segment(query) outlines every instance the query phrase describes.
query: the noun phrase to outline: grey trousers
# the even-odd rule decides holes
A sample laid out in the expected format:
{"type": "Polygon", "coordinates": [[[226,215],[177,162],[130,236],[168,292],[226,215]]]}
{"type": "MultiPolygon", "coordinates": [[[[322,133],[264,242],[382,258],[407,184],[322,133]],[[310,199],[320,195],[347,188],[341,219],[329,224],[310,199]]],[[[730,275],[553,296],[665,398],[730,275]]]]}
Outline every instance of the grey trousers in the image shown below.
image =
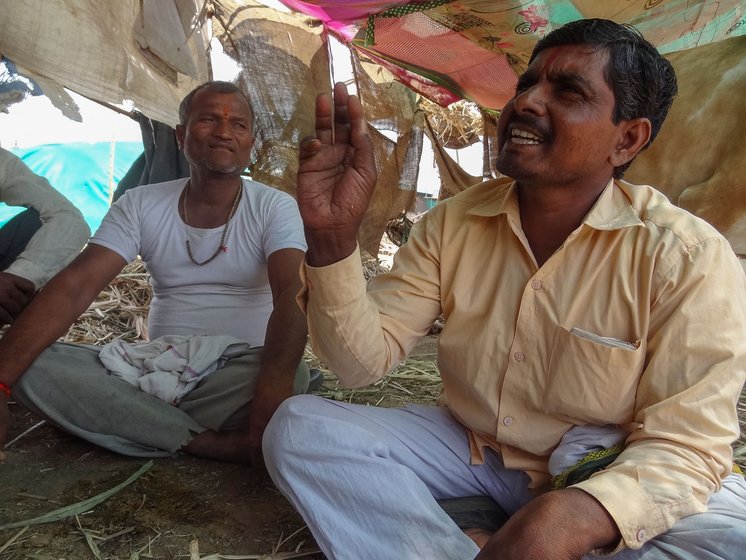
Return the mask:
{"type": "MultiPolygon", "coordinates": [[[[101,348],[56,342],[42,353],[14,387],[13,394],[17,401],[63,430],[95,444],[120,454],[141,457],[167,457],[190,441],[193,435],[208,430],[228,430],[245,426],[248,419],[248,406],[253,396],[259,373],[262,348],[252,348],[247,354],[230,359],[223,367],[209,375],[175,407],[138,389],[126,382],[109,374],[97,356],[101,348]]],[[[299,394],[307,391],[309,379],[308,366],[302,360],[296,371],[294,393],[299,394]]]]}

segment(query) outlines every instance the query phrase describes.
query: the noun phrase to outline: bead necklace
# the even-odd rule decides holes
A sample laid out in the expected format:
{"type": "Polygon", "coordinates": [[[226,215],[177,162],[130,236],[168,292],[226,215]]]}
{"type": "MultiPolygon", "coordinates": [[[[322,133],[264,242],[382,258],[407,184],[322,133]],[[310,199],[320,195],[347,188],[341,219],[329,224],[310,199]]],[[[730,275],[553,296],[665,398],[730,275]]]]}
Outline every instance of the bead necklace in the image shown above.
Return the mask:
{"type": "Polygon", "coordinates": [[[187,207],[189,187],[189,182],[184,189],[183,206],[184,221],[186,228],[186,247],[189,258],[195,265],[202,266],[214,260],[221,252],[227,252],[227,247],[225,244],[229,229],[229,225],[236,211],[243,189],[241,184],[239,186],[221,236],[220,242],[218,247],[211,257],[201,262],[195,260],[191,249],[189,235],[189,229],[187,207]]]}

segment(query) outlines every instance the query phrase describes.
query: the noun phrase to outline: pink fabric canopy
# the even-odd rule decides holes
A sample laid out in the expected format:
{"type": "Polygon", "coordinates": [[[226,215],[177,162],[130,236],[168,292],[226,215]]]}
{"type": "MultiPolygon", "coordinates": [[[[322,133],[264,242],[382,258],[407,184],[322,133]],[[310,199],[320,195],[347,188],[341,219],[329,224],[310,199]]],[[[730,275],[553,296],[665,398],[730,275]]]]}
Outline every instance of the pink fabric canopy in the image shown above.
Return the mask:
{"type": "Polygon", "coordinates": [[[517,76],[525,70],[531,51],[537,40],[553,29],[573,20],[593,17],[604,18],[634,25],[664,53],[682,50],[746,33],[746,9],[742,0],[721,0],[715,3],[704,0],[550,0],[462,0],[458,1],[430,0],[395,2],[380,0],[281,0],[289,7],[321,20],[329,31],[387,69],[411,88],[443,106],[461,98],[472,101],[485,108],[499,110],[513,94],[517,76]]]}

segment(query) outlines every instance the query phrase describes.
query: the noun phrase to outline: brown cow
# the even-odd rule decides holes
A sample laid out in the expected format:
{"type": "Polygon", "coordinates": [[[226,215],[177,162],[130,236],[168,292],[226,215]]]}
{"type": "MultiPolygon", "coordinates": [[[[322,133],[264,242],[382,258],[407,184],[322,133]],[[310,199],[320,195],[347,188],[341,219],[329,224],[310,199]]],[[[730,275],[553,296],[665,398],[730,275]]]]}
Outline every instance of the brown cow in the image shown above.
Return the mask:
{"type": "Polygon", "coordinates": [[[744,134],[746,123],[746,35],[672,54],[668,57],[675,68],[679,83],[679,94],[657,138],[649,150],[641,153],[625,175],[625,179],[633,183],[647,183],[664,192],[672,202],[710,222],[729,240],[735,252],[742,258],[746,258],[746,140],[744,134]]]}

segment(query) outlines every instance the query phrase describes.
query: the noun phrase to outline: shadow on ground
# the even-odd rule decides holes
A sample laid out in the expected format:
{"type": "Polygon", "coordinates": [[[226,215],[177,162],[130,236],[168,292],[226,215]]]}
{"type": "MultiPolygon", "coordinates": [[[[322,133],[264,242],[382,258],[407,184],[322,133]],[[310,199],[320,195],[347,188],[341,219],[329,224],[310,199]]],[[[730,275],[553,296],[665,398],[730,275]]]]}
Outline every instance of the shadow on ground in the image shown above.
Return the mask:
{"type": "MultiPolygon", "coordinates": [[[[317,549],[301,518],[275,488],[267,475],[247,467],[216,462],[180,454],[171,459],[156,459],[152,468],[140,478],[86,513],[48,524],[0,531],[0,560],[80,560],[97,558],[94,547],[102,559],[192,559],[217,554],[273,558],[271,552],[309,551],[317,549]],[[278,547],[278,543],[300,529],[298,533],[278,547]]],[[[21,438],[8,449],[6,462],[0,464],[0,525],[28,519],[92,497],[123,482],[148,460],[123,457],[94,446],[45,424],[21,438]]],[[[17,404],[11,406],[12,423],[10,435],[15,437],[40,420],[17,404]]],[[[323,556],[316,554],[303,557],[318,560],[323,556]]]]}

